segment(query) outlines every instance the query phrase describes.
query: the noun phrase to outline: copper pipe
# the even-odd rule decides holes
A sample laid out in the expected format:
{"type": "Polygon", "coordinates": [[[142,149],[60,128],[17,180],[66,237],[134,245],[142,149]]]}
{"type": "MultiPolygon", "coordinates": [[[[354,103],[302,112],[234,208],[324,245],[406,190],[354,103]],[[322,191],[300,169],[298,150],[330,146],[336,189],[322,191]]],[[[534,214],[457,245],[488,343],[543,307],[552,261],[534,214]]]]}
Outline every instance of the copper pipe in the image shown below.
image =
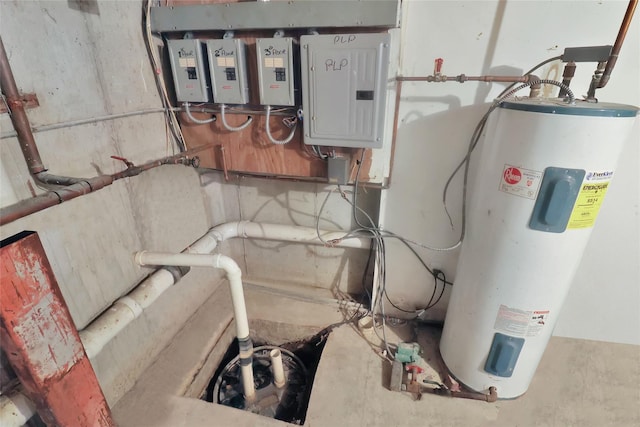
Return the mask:
{"type": "Polygon", "coordinates": [[[638,2],[637,0],[630,0],[624,17],[622,22],[613,48],[607,61],[605,69],[598,83],[598,88],[602,88],[605,87],[609,80],[618,58],[618,56],[625,38],[638,2]]]}
{"type": "MultiPolygon", "coordinates": [[[[576,68],[576,64],[574,61],[570,61],[565,65],[563,73],[563,79],[562,83],[568,87],[569,87],[572,80],[575,74],[576,68]]],[[[561,88],[558,95],[558,98],[563,98],[568,93],[562,88],[561,88]]]]}
{"type": "Polygon", "coordinates": [[[83,195],[102,188],[109,185],[113,182],[113,178],[108,175],[103,175],[62,188],[59,190],[51,191],[35,197],[21,201],[12,205],[0,209],[0,225],[4,225],[21,218],[83,195]]]}
{"type": "Polygon", "coordinates": [[[18,141],[29,170],[35,180],[42,184],[47,185],[65,186],[72,185],[85,181],[87,179],[62,176],[46,173],[47,170],[43,163],[32,132],[28,117],[24,108],[11,67],[10,66],[4,45],[0,36],[0,86],[6,97],[12,123],[17,135],[18,141]]]}
{"type": "Polygon", "coordinates": [[[446,388],[432,388],[424,387],[423,389],[437,395],[446,396],[456,398],[461,398],[484,401],[490,403],[496,402],[498,398],[497,392],[497,388],[493,387],[489,387],[489,393],[487,394],[471,392],[461,391],[452,391],[446,388]]]}
{"type": "Polygon", "coordinates": [[[16,220],[70,200],[101,189],[120,179],[136,176],[143,172],[163,165],[174,164],[182,164],[197,167],[199,166],[199,157],[189,157],[190,154],[203,150],[210,147],[202,146],[184,153],[152,161],[139,166],[132,166],[120,172],[110,175],[102,175],[88,179],[83,179],[76,183],[30,198],[0,209],[0,225],[4,225],[16,220]]]}
{"type": "Polygon", "coordinates": [[[493,75],[475,76],[466,76],[464,73],[457,76],[427,76],[411,77],[399,76],[395,79],[402,82],[406,81],[413,82],[421,81],[434,82],[457,81],[461,83],[468,81],[501,82],[515,83],[519,82],[526,83],[531,81],[531,75],[519,76],[497,76],[493,75]]]}
{"type": "Polygon", "coordinates": [[[31,130],[27,116],[11,69],[3,42],[0,36],[0,86],[5,96],[10,112],[10,117],[17,134],[22,152],[31,174],[36,175],[47,170],[43,164],[31,130]]]}
{"type": "Polygon", "coordinates": [[[59,186],[63,187],[0,209],[0,226],[29,215],[100,189],[112,184],[116,180],[137,175],[147,170],[166,164],[184,164],[198,167],[199,161],[198,157],[189,158],[188,154],[208,148],[203,146],[187,152],[153,161],[139,166],[128,165],[126,170],[110,175],[102,175],[88,179],[60,176],[47,173],[40,156],[30,125],[29,121],[21,101],[16,84],[1,37],[0,38],[0,85],[6,97],[10,112],[10,116],[14,127],[26,162],[30,172],[35,180],[43,184],[59,186]]]}

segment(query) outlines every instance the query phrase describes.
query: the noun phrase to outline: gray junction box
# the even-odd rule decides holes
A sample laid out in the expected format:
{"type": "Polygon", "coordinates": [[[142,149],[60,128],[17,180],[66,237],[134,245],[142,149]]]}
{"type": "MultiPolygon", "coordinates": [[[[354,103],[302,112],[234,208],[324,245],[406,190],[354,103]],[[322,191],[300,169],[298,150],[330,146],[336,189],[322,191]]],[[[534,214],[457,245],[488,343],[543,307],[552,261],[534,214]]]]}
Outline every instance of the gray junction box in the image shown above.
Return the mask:
{"type": "Polygon", "coordinates": [[[178,40],[167,40],[171,68],[173,73],[177,102],[210,102],[210,97],[209,93],[203,48],[199,39],[180,39],[178,40]]]}
{"type": "Polygon", "coordinates": [[[304,143],[310,145],[368,148],[381,148],[383,141],[390,44],[390,34],[343,34],[341,35],[310,35],[300,37],[301,48],[302,90],[304,117],[304,143]]]}
{"type": "Polygon", "coordinates": [[[295,104],[293,54],[293,38],[289,37],[282,37],[278,38],[260,38],[256,40],[256,44],[258,68],[258,75],[260,95],[260,104],[265,105],[294,106],[295,104]]]}
{"type": "Polygon", "coordinates": [[[245,45],[243,41],[239,39],[215,39],[217,40],[206,40],[212,89],[214,102],[228,104],[245,104],[249,102],[249,96],[247,78],[245,54],[245,45]]]}

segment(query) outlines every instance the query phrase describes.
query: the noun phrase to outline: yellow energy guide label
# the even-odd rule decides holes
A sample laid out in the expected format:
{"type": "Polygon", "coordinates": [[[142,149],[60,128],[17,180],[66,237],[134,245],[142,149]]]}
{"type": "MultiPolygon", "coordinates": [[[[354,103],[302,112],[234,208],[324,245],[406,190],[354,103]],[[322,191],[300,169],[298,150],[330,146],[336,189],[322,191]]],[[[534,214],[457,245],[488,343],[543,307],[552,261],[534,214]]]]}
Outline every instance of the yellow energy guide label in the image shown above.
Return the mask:
{"type": "Polygon", "coordinates": [[[582,185],[568,223],[567,229],[575,229],[593,227],[605,195],[610,184],[610,179],[614,172],[592,172],[587,174],[586,178],[582,185]]]}

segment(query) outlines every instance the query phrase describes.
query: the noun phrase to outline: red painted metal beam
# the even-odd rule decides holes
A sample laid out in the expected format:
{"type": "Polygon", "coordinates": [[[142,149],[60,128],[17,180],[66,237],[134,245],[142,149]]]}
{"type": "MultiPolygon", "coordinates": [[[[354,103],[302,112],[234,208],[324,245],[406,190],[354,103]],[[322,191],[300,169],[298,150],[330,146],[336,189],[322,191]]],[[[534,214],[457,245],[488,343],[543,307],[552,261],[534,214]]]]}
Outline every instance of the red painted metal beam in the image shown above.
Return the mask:
{"type": "Polygon", "coordinates": [[[38,235],[33,232],[24,232],[0,242],[0,336],[2,346],[28,397],[33,400],[43,421],[49,426],[100,427],[115,426],[111,413],[58,286],[38,235]]]}

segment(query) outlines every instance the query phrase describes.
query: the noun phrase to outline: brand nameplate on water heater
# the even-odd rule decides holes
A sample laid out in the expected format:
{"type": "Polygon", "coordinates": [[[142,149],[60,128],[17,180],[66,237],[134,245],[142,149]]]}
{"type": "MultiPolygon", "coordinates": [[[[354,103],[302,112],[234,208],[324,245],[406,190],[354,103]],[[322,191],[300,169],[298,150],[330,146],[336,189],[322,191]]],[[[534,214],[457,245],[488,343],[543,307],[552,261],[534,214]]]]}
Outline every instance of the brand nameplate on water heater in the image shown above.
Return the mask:
{"type": "Polygon", "coordinates": [[[509,194],[531,199],[536,199],[541,183],[543,172],[532,170],[507,164],[505,164],[503,170],[500,180],[499,190],[509,194]]]}

